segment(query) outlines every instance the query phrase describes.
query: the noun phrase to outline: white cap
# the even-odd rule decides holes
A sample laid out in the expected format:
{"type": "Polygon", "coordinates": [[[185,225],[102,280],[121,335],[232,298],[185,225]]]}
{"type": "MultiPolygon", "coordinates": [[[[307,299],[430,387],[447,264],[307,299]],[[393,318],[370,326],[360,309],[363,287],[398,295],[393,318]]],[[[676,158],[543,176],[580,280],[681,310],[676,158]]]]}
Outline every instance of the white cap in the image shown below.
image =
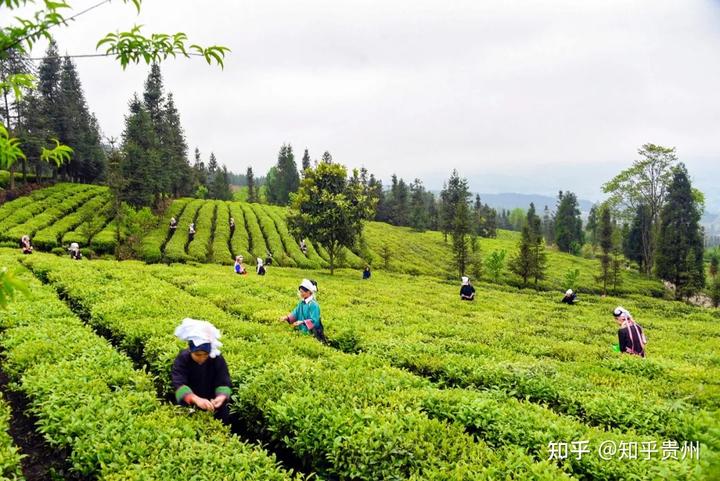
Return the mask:
{"type": "Polygon", "coordinates": [[[565,294],[568,295],[572,295],[573,293],[572,289],[568,289],[565,294]]]}
{"type": "Polygon", "coordinates": [[[469,283],[469,278],[466,276],[462,276],[461,278],[463,285],[465,285],[469,283]]]}
{"type": "Polygon", "coordinates": [[[311,281],[307,279],[303,279],[299,287],[302,287],[313,293],[317,292],[317,288],[311,281]]]}

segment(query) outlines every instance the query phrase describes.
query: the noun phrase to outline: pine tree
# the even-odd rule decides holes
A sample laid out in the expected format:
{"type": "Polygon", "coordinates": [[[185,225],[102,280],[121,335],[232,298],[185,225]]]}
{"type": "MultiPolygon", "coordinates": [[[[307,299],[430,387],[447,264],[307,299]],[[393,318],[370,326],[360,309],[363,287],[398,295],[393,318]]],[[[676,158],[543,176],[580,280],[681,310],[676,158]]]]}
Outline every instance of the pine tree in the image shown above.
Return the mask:
{"type": "Polygon", "coordinates": [[[457,210],[457,205],[462,202],[466,202],[470,195],[467,180],[461,179],[457,170],[453,170],[440,195],[440,211],[439,220],[440,228],[444,235],[445,240],[447,240],[447,236],[452,230],[454,220],[457,210]]]}
{"type": "Polygon", "coordinates": [[[162,77],[159,65],[155,63],[151,65],[151,70],[145,82],[145,88],[143,96],[144,104],[154,126],[159,126],[162,120],[165,100],[164,93],[164,89],[162,77]]]}
{"type": "Polygon", "coordinates": [[[302,160],[302,170],[303,172],[309,168],[311,167],[311,163],[309,153],[307,148],[306,148],[303,155],[302,160]]]}
{"type": "Polygon", "coordinates": [[[720,260],[717,254],[713,254],[710,261],[709,273],[711,277],[715,280],[717,276],[718,272],[718,265],[720,262],[720,260]]]}
{"type": "Polygon", "coordinates": [[[588,216],[588,220],[585,229],[588,235],[588,239],[591,245],[593,254],[597,246],[597,240],[598,218],[598,210],[597,205],[594,204],[591,208],[588,216]]]}
{"type": "Polygon", "coordinates": [[[329,164],[333,162],[333,160],[332,156],[329,151],[325,151],[322,156],[321,161],[322,163],[326,163],[329,164]]]}
{"type": "Polygon", "coordinates": [[[72,160],[61,167],[62,174],[71,179],[92,182],[102,177],[105,169],[105,155],[100,142],[100,134],[95,117],[89,112],[80,81],[76,68],[71,59],[65,58],[62,63],[58,97],[58,113],[57,124],[54,128],[60,142],[73,148],[72,160]]]}
{"type": "Polygon", "coordinates": [[[705,275],[703,259],[703,239],[699,223],[701,214],[693,195],[691,184],[684,164],[680,163],[673,171],[673,177],[668,190],[665,204],[661,211],[659,232],[656,256],[656,270],[658,276],[673,283],[676,289],[676,298],[680,299],[683,296],[690,296],[705,286],[705,275]]]}
{"type": "Polygon", "coordinates": [[[165,167],[165,174],[168,178],[169,190],[175,197],[192,195],[193,191],[193,171],[188,160],[188,148],[178,111],[175,105],[173,94],[168,92],[167,99],[162,108],[158,131],[165,167]]]}
{"type": "Polygon", "coordinates": [[[247,186],[248,190],[247,201],[251,203],[255,203],[259,202],[259,200],[253,172],[252,167],[248,167],[246,172],[247,186]]]}
{"type": "Polygon", "coordinates": [[[641,272],[647,270],[644,265],[645,259],[645,253],[648,249],[643,245],[649,239],[643,234],[651,230],[651,216],[649,208],[644,204],[639,204],[634,217],[623,242],[623,251],[626,258],[637,263],[641,272]]]}
{"type": "Polygon", "coordinates": [[[469,260],[469,246],[470,248],[469,236],[471,232],[471,219],[469,206],[467,201],[456,203],[456,209],[452,224],[451,231],[453,250],[453,258],[460,277],[465,275],[469,260]]]}
{"type": "Polygon", "coordinates": [[[581,217],[576,195],[571,192],[564,193],[560,190],[558,206],[555,218],[555,241],[558,247],[561,252],[570,252],[578,254],[583,243],[584,242],[581,217]]]}
{"type": "Polygon", "coordinates": [[[150,206],[160,193],[160,187],[157,177],[157,173],[160,162],[160,151],[157,137],[149,114],[136,94],[130,104],[130,113],[126,118],[122,145],[123,159],[120,165],[120,170],[124,180],[121,196],[122,200],[136,207],[150,206]]]}
{"type": "Polygon", "coordinates": [[[205,165],[201,158],[201,154],[198,147],[196,147],[194,153],[194,163],[192,167],[194,179],[195,179],[195,188],[203,185],[207,189],[208,181],[208,173],[205,165]]]}
{"type": "Polygon", "coordinates": [[[543,213],[542,226],[543,237],[548,245],[552,245],[555,239],[555,228],[554,219],[550,210],[548,206],[545,204],[543,213]]]}
{"type": "Polygon", "coordinates": [[[277,163],[268,173],[266,181],[267,194],[269,202],[278,205],[287,205],[290,193],[296,192],[299,186],[300,179],[291,144],[283,145],[280,150],[277,163]]]}
{"type": "Polygon", "coordinates": [[[528,281],[531,276],[533,271],[534,257],[532,251],[532,244],[530,229],[526,224],[522,229],[521,234],[521,239],[518,248],[517,254],[509,260],[508,266],[510,271],[522,278],[523,286],[527,285],[528,281]]]}
{"type": "Polygon", "coordinates": [[[416,178],[410,186],[411,197],[410,202],[410,226],[419,231],[423,231],[427,228],[428,222],[428,213],[426,205],[426,192],[421,180],[416,178]]]}
{"type": "Polygon", "coordinates": [[[611,281],[612,273],[612,262],[611,253],[613,249],[613,225],[609,206],[602,206],[600,213],[600,219],[598,235],[598,242],[601,250],[600,263],[600,275],[598,279],[603,284],[603,294],[606,295],[608,283],[611,281]]]}
{"type": "Polygon", "coordinates": [[[527,285],[529,279],[533,279],[537,288],[540,280],[544,279],[547,266],[547,255],[545,251],[540,218],[535,214],[535,205],[531,203],[526,215],[526,219],[521,231],[521,239],[519,245],[517,254],[509,260],[509,267],[512,272],[521,277],[523,281],[523,285],[527,285]]]}

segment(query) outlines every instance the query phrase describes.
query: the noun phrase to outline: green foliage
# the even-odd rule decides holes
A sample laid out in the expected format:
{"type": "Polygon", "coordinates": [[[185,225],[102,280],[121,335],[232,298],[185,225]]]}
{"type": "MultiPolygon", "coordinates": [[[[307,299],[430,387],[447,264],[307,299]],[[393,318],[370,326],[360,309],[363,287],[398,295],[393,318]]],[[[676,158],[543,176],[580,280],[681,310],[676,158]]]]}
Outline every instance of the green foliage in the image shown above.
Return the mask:
{"type": "Polygon", "coordinates": [[[27,294],[28,292],[26,287],[22,281],[18,280],[12,272],[8,271],[7,267],[2,267],[0,270],[0,308],[6,308],[8,304],[14,297],[17,291],[19,292],[27,294]]]}
{"type": "Polygon", "coordinates": [[[298,192],[292,199],[292,210],[288,218],[288,224],[292,233],[299,238],[307,238],[323,247],[328,253],[331,273],[334,271],[336,258],[343,247],[348,249],[354,246],[362,232],[364,221],[371,218],[374,208],[373,201],[365,195],[361,185],[348,182],[346,168],[341,165],[322,162],[314,169],[306,170],[298,192]]]}
{"type": "Polygon", "coordinates": [[[0,125],[0,169],[8,169],[15,165],[20,160],[24,160],[27,158],[20,147],[20,139],[10,137],[8,131],[4,126],[0,125]]]}
{"type": "Polygon", "coordinates": [[[256,260],[251,253],[250,246],[250,239],[245,220],[245,214],[241,205],[236,202],[228,203],[230,217],[234,217],[236,228],[231,240],[231,255],[233,260],[238,255],[242,255],[245,262],[253,264],[256,260]]]}
{"type": "Polygon", "coordinates": [[[19,451],[9,433],[10,427],[11,415],[10,407],[6,402],[1,392],[0,395],[0,479],[12,481],[25,479],[23,477],[21,461],[24,456],[19,451]]]}
{"type": "Polygon", "coordinates": [[[509,260],[509,267],[511,271],[522,279],[523,286],[527,285],[528,281],[533,279],[537,288],[540,280],[545,278],[547,265],[547,255],[544,249],[544,242],[541,229],[541,222],[539,217],[535,213],[534,204],[531,203],[527,213],[525,224],[522,228],[522,232],[517,254],[509,260]]]}
{"type": "Polygon", "coordinates": [[[578,281],[580,277],[580,269],[571,269],[566,272],[564,278],[563,287],[566,289],[572,289],[577,291],[579,286],[578,281]]]}
{"type": "Polygon", "coordinates": [[[485,267],[490,276],[490,279],[494,282],[499,282],[503,271],[505,266],[505,260],[507,252],[504,250],[493,250],[487,257],[485,263],[485,267]]]}
{"type": "Polygon", "coordinates": [[[720,277],[716,277],[712,283],[710,291],[710,295],[712,303],[715,308],[720,307],[720,277]]]}
{"type": "Polygon", "coordinates": [[[253,259],[258,258],[264,259],[265,257],[270,251],[267,245],[257,217],[254,210],[250,204],[241,204],[241,206],[245,220],[249,237],[249,251],[252,253],[253,259]]]}

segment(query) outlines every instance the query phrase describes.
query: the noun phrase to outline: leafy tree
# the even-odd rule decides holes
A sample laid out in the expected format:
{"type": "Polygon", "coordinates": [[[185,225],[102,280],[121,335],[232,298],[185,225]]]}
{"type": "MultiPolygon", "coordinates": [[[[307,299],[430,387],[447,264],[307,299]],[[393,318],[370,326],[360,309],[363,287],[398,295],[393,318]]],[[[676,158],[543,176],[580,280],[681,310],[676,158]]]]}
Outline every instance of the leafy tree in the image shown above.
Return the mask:
{"type": "Polygon", "coordinates": [[[521,231],[523,226],[526,222],[527,218],[527,212],[521,208],[515,208],[508,214],[509,226],[512,230],[521,231]]]}
{"type": "Polygon", "coordinates": [[[191,195],[193,186],[195,182],[195,170],[189,165],[188,154],[188,147],[178,111],[175,105],[173,94],[168,92],[166,101],[162,107],[160,123],[157,127],[160,144],[164,161],[165,170],[164,174],[168,177],[168,189],[175,197],[191,195]]]}
{"type": "Polygon", "coordinates": [[[320,163],[317,167],[306,170],[298,192],[292,197],[291,212],[288,218],[288,224],[294,236],[298,238],[306,238],[324,247],[328,253],[331,275],[334,271],[336,258],[343,247],[350,248],[355,244],[362,232],[363,221],[371,219],[374,208],[373,200],[364,194],[361,186],[348,183],[346,167],[338,164],[320,163]]]}
{"type": "Polygon", "coordinates": [[[631,167],[622,171],[603,186],[603,191],[611,196],[607,203],[627,219],[631,218],[637,211],[640,204],[644,205],[648,208],[649,222],[643,224],[640,234],[642,240],[641,244],[643,260],[642,264],[646,274],[650,276],[655,260],[655,251],[657,239],[657,229],[660,213],[663,206],[672,177],[672,171],[677,162],[675,148],[668,148],[649,143],[644,145],[637,151],[641,158],[635,161],[631,167]]]}
{"type": "Polygon", "coordinates": [[[230,189],[227,167],[223,165],[223,167],[217,171],[213,179],[209,193],[210,198],[221,200],[232,200],[232,193],[230,189]]]}
{"type": "MultiPolygon", "coordinates": [[[[7,51],[4,56],[0,55],[0,85],[6,85],[11,77],[16,78],[32,78],[31,74],[34,70],[34,66],[28,55],[18,49],[12,48],[7,51]]],[[[0,88],[3,104],[0,110],[0,120],[4,125],[8,132],[14,132],[20,124],[21,100],[22,97],[21,92],[11,88],[0,88]]],[[[11,167],[10,188],[14,190],[14,172],[17,166],[14,163],[11,167]]],[[[27,174],[27,159],[21,159],[23,170],[23,177],[26,182],[27,174]]]]}
{"type": "Polygon", "coordinates": [[[247,184],[248,190],[248,194],[247,201],[251,203],[257,203],[259,200],[253,172],[252,167],[248,167],[246,173],[247,184]]]}
{"type": "Polygon", "coordinates": [[[555,241],[558,247],[561,252],[572,252],[576,255],[579,251],[579,246],[581,247],[584,242],[581,217],[577,197],[573,192],[559,192],[559,199],[558,206],[555,218],[555,241]]]}
{"type": "Polygon", "coordinates": [[[495,250],[488,255],[485,264],[485,268],[489,273],[491,278],[495,283],[499,282],[500,277],[505,266],[506,250],[495,250]]]}
{"type": "Polygon", "coordinates": [[[705,286],[705,269],[703,259],[703,238],[699,223],[701,212],[694,197],[690,181],[684,164],[680,163],[673,171],[673,178],[667,192],[667,200],[661,211],[656,263],[656,269],[658,276],[673,283],[676,289],[676,298],[692,295],[705,286]]]}
{"type": "Polygon", "coordinates": [[[563,282],[564,289],[572,289],[577,290],[578,286],[578,281],[580,277],[580,269],[569,269],[565,274],[563,282]]]}
{"type": "Polygon", "coordinates": [[[326,163],[331,163],[333,162],[333,158],[329,151],[325,151],[322,156],[321,161],[321,162],[326,163]]]}

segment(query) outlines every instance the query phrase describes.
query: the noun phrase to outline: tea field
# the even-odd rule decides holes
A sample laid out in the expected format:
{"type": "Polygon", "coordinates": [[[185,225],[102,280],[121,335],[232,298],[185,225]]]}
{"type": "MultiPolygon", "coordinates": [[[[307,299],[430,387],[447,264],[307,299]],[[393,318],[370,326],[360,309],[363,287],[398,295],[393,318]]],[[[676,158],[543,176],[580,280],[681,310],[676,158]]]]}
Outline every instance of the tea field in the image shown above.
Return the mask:
{"type": "MultiPolygon", "coordinates": [[[[32,297],[18,296],[0,315],[2,368],[28,400],[39,429],[52,446],[67,449],[73,469],[93,479],[169,479],[194,473],[200,479],[289,479],[293,478],[387,480],[575,479],[580,480],[720,480],[720,312],[630,293],[621,298],[582,295],[579,305],[564,306],[556,293],[478,282],[476,302],[459,302],[459,285],[434,274],[422,275],[375,270],[370,280],[362,280],[357,269],[341,269],[333,276],[310,265],[311,251],[304,259],[282,244],[297,267],[274,267],[264,276],[236,276],[229,265],[187,262],[173,264],[102,260],[76,262],[49,254],[18,255],[17,249],[0,249],[0,265],[11,267],[29,285],[32,297]],[[182,344],[171,334],[184,316],[210,320],[223,331],[223,351],[233,379],[233,433],[201,413],[191,415],[167,402],[170,366],[182,344]],[[317,280],[328,346],[296,333],[278,319],[297,303],[297,285],[304,276],[317,280]],[[618,303],[630,310],[649,336],[646,360],[612,352],[617,330],[610,312],[618,303]]],[[[277,237],[261,236],[266,242],[287,239],[280,209],[234,202],[176,201],[178,214],[214,217],[215,232],[200,244],[234,246],[254,255],[253,233],[274,226],[277,237]],[[225,242],[220,216],[225,208],[248,227],[225,242]]],[[[426,247],[415,259],[438,255],[443,245],[440,235],[393,231],[398,237],[415,238],[426,247]]],[[[0,433],[0,466],[11,480],[18,458],[0,433]]],[[[372,224],[366,232],[369,249],[391,236],[372,224]]],[[[160,241],[160,257],[166,256],[175,236],[160,241]]],[[[482,242],[515,242],[504,238],[482,242]]],[[[0,429],[4,422],[0,400],[0,429]]]]}
{"type": "MultiPolygon", "coordinates": [[[[157,220],[157,226],[142,239],[138,256],[147,263],[211,263],[231,265],[236,255],[242,255],[252,271],[256,257],[265,258],[272,253],[274,265],[307,269],[324,269],[328,267],[328,256],[323,248],[306,241],[308,250],[304,254],[287,228],[285,208],[258,204],[192,199],[175,199],[157,220]],[[172,233],[168,227],[171,216],[178,220],[179,227],[172,233]],[[193,240],[188,239],[189,223],[195,223],[196,233],[193,240]],[[236,229],[231,233],[229,219],[235,219],[236,229]]],[[[34,246],[40,250],[61,253],[72,242],[78,242],[84,249],[85,256],[96,257],[112,254],[116,246],[116,224],[108,215],[110,204],[109,193],[105,187],[76,184],[57,184],[0,206],[0,245],[17,246],[21,235],[30,235],[34,246]]],[[[378,222],[368,222],[360,243],[352,249],[344,249],[339,265],[360,270],[367,264],[378,270],[448,279],[456,278],[450,245],[438,231],[419,232],[378,222]]],[[[547,278],[539,282],[540,289],[564,291],[569,286],[579,292],[601,292],[596,277],[600,269],[597,261],[567,254],[549,248],[547,278]],[[567,273],[575,270],[579,272],[578,280],[571,287],[564,280],[567,273]]],[[[507,270],[507,261],[517,250],[519,233],[500,230],[496,239],[479,239],[480,257],[486,257],[496,250],[507,252],[505,267],[497,279],[490,279],[487,272],[483,274],[483,279],[506,285],[519,285],[519,280],[507,270]]],[[[663,296],[663,287],[660,282],[643,277],[634,270],[625,270],[619,292],[663,296]]]]}

